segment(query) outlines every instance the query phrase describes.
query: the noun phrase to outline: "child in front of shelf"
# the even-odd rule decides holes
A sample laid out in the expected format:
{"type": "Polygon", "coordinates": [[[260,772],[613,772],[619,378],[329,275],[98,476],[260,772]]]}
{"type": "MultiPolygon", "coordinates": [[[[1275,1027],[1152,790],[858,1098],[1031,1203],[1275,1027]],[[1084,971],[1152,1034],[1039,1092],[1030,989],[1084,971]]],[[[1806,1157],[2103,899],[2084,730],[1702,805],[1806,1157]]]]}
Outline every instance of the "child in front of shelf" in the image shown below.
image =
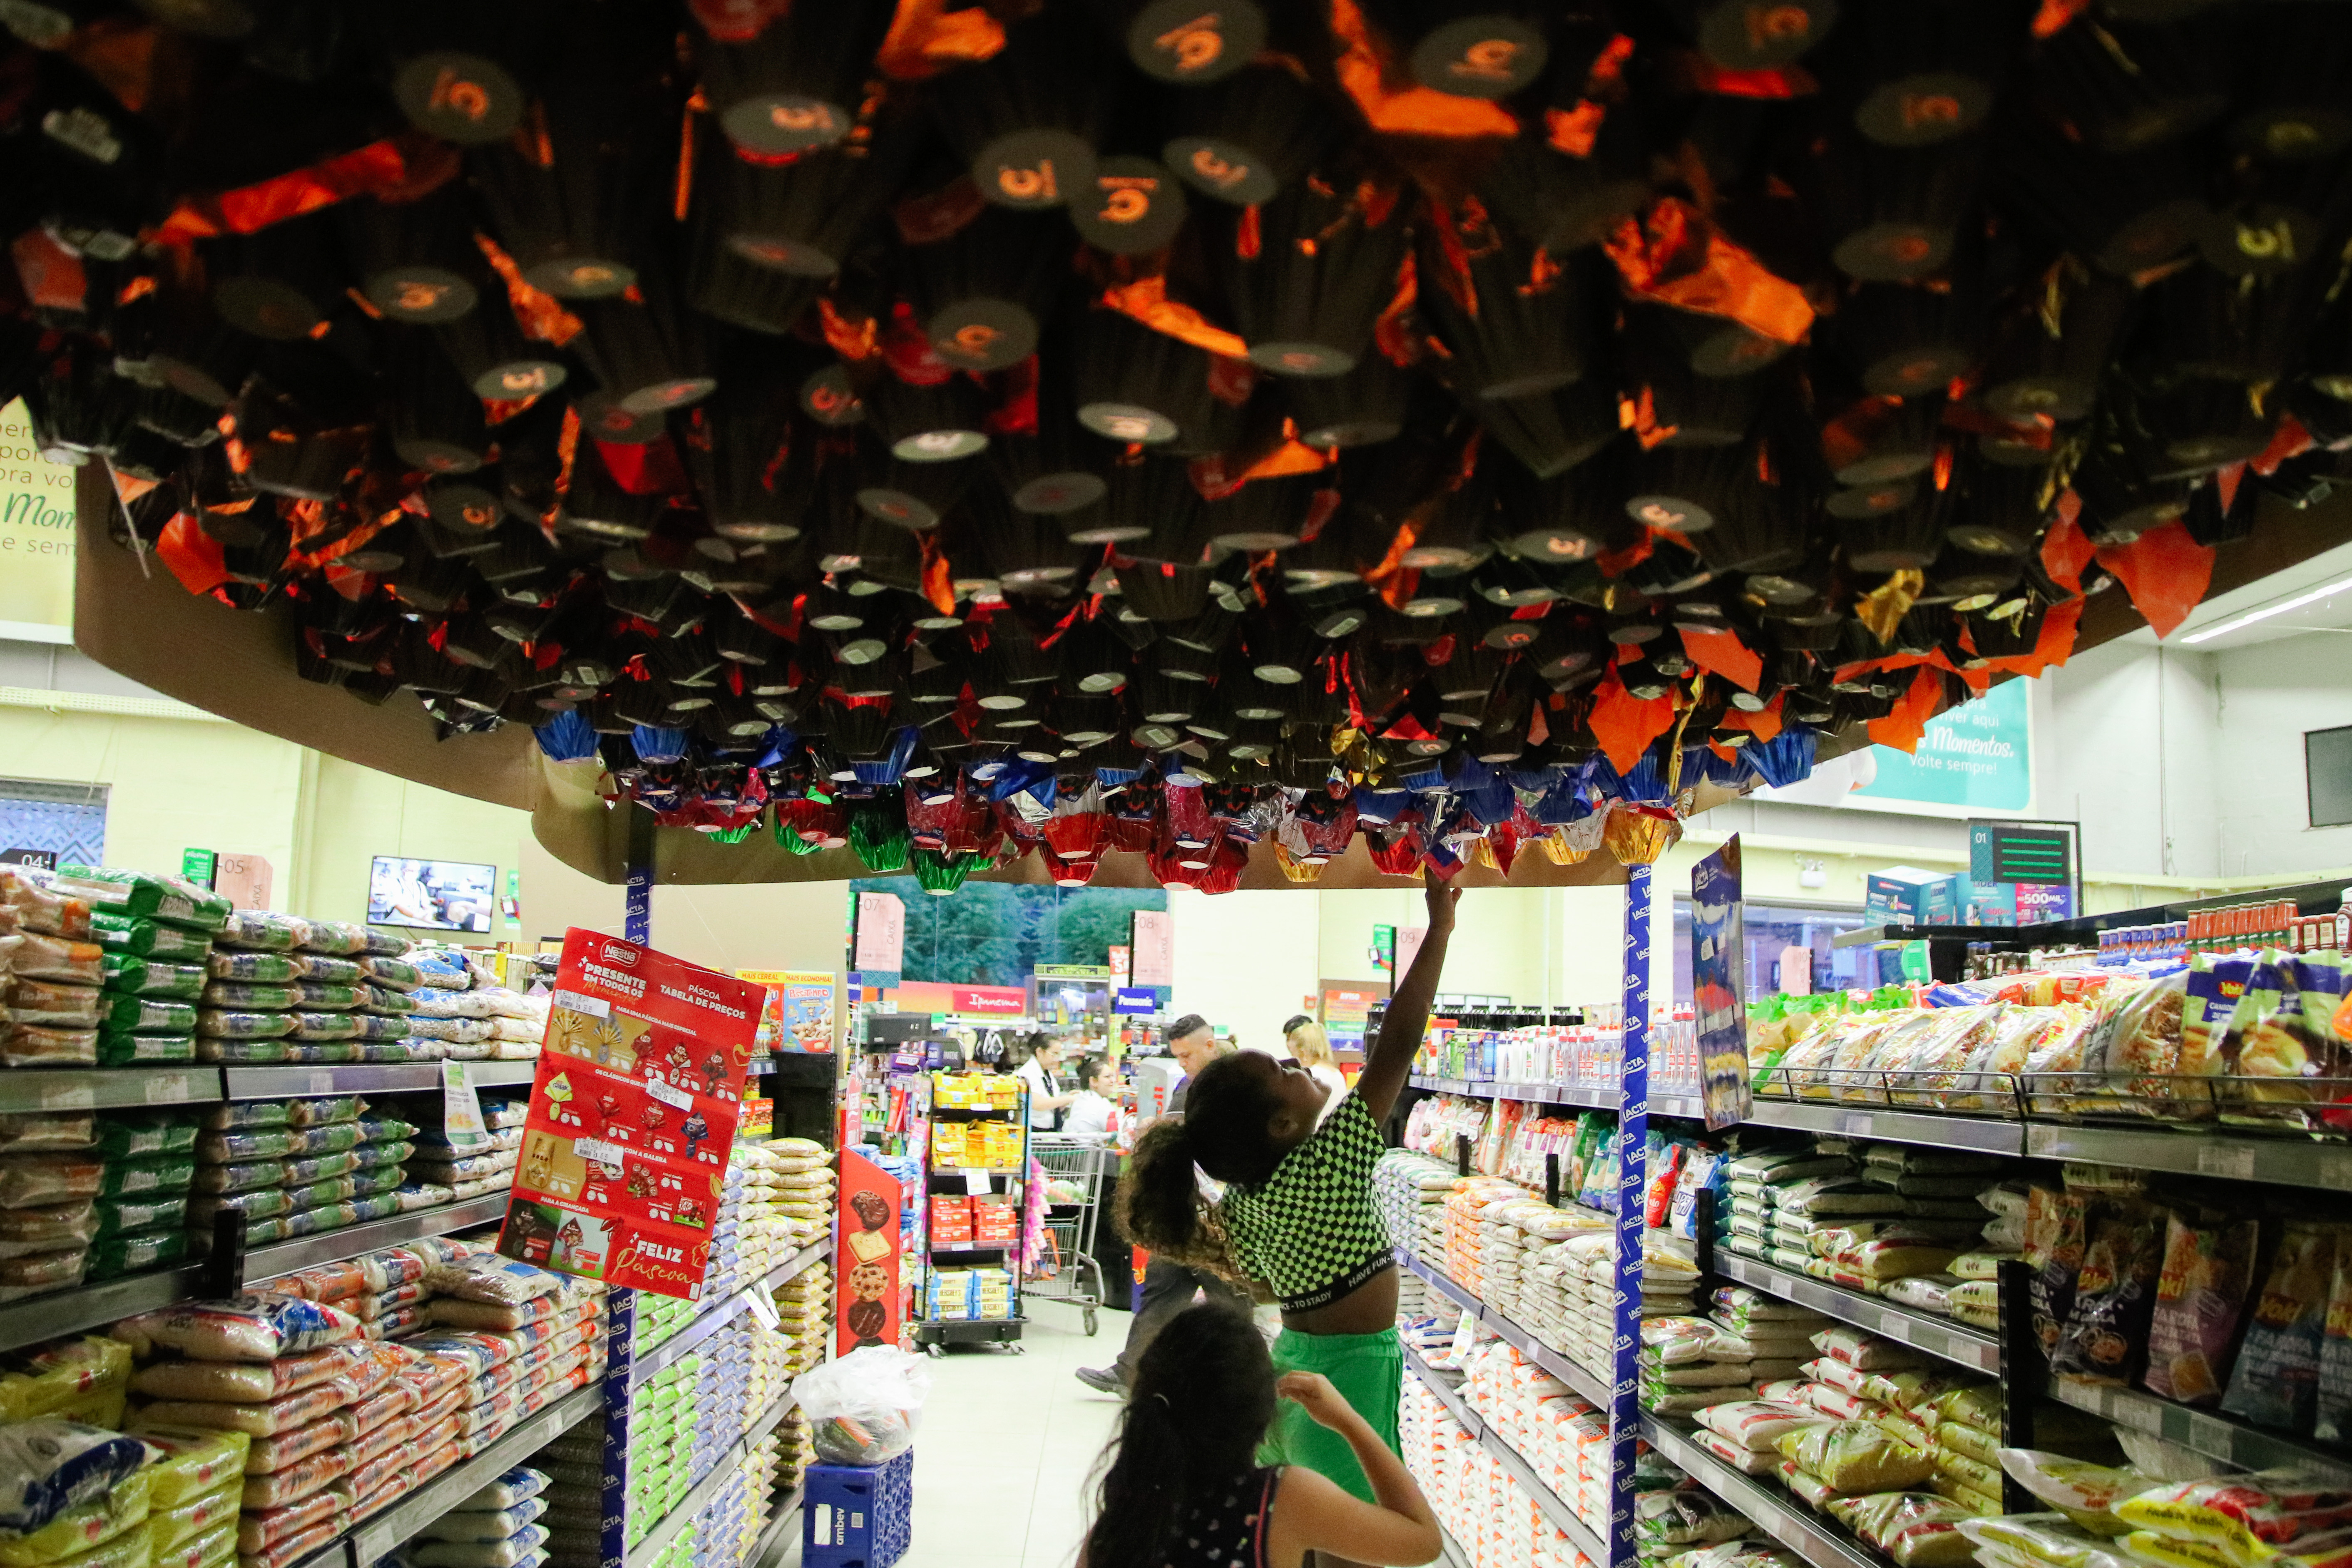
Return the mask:
{"type": "MultiPolygon", "coordinates": [[[[1132,1241],[1155,1255],[1244,1280],[1280,1303],[1283,1329],[1272,1350],[1279,1372],[1322,1373],[1394,1452],[1403,1356],[1395,1324],[1398,1293],[1391,1243],[1371,1192],[1373,1171],[1386,1146],[1381,1131],[1420,1048],[1454,924],[1458,891],[1432,880],[1427,894],[1429,926],[1423,944],[1395,990],[1355,1088],[1336,1091],[1297,1065],[1249,1051],[1214,1059],[1190,1084],[1183,1117],[1155,1121],[1139,1140],[1118,1197],[1120,1226],[1132,1241]],[[1201,1190],[1200,1173],[1224,1184],[1222,1197],[1211,1201],[1201,1190]]],[[[1347,1440],[1300,1405],[1290,1405],[1272,1427],[1263,1458],[1310,1468],[1368,1503],[1376,1494],[1360,1458],[1347,1440]]]]}
{"type": "Polygon", "coordinates": [[[1205,1303],[1173,1317],[1143,1354],[1099,1483],[1098,1511],[1078,1557],[1078,1568],[1303,1568],[1311,1552],[1375,1566],[1417,1564],[1435,1560],[1443,1546],[1434,1516],[1400,1458],[1324,1377],[1308,1372],[1277,1375],[1264,1340],[1246,1315],[1205,1303]],[[1374,1500],[1360,1500],[1313,1469],[1264,1464],[1255,1450],[1280,1409],[1315,1425],[1356,1455],[1374,1500]]]}

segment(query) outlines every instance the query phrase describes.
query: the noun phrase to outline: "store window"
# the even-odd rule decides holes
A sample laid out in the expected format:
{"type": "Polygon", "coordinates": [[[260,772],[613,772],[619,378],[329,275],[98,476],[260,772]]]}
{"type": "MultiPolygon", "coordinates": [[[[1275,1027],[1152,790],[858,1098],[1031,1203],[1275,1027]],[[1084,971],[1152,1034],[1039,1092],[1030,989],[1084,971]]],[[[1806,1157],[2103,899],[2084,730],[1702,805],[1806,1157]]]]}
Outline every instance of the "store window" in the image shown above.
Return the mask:
{"type": "MultiPolygon", "coordinates": [[[[1878,985],[1880,956],[1875,948],[1834,949],[1831,940],[1839,932],[1856,929],[1864,923],[1861,910],[1849,908],[1748,902],[1743,908],[1746,952],[1746,996],[1752,998],[1791,990],[1816,992],[1878,985]]],[[[1676,898],[1674,911],[1675,998],[1678,1005],[1690,1005],[1693,994],[1691,965],[1691,911],[1688,899],[1676,898]]]]}
{"type": "MultiPolygon", "coordinates": [[[[103,864],[109,786],[101,784],[62,784],[0,779],[0,853],[21,851],[53,856],[52,864],[103,864]]],[[[9,858],[24,860],[29,854],[11,854],[9,858]]]]}
{"type": "Polygon", "coordinates": [[[1038,965],[1106,965],[1112,947],[1129,942],[1129,917],[1135,910],[1164,910],[1168,905],[1165,889],[1065,889],[1055,886],[969,881],[950,896],[925,897],[911,878],[853,879],[851,892],[883,892],[900,898],[905,906],[903,978],[907,981],[993,986],[1022,985],[1038,965]]]}
{"type": "Polygon", "coordinates": [[[2341,727],[2305,733],[2309,825],[2314,827],[2352,825],[2352,727],[2341,727]]]}

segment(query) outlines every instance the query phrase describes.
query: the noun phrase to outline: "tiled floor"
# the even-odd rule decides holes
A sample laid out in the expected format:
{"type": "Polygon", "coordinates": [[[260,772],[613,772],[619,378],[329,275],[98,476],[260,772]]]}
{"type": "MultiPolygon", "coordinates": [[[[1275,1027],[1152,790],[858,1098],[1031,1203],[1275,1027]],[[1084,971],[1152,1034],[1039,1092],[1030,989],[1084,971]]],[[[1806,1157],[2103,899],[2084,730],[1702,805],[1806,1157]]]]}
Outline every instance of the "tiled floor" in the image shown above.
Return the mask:
{"type": "MultiPolygon", "coordinates": [[[[1072,1375],[1077,1366],[1106,1364],[1115,1358],[1130,1321],[1125,1313],[1102,1312],[1098,1337],[1085,1337],[1077,1310],[1054,1302],[1034,1303],[1021,1353],[964,1349],[929,1363],[935,1381],[917,1441],[913,1543],[898,1568],[1071,1568],[1091,1512],[1087,1500],[1090,1471],[1115,1428],[1120,1402],[1088,1390],[1072,1375]]],[[[786,1555],[780,1568],[799,1568],[797,1546],[786,1555]]]]}

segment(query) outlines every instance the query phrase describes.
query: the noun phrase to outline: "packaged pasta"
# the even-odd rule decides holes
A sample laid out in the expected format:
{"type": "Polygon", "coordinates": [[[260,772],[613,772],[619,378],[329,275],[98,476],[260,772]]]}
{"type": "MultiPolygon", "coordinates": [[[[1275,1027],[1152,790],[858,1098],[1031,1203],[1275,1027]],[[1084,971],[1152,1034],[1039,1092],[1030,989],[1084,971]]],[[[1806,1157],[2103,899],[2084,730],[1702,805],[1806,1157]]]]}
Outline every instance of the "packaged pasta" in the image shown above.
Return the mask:
{"type": "Polygon", "coordinates": [[[2126,1386],[2143,1368],[2165,1246],[2164,1211],[2137,1199],[2102,1200],[2089,1213],[2087,1242],[2065,1323],[2051,1358],[2053,1369],[2059,1376],[2115,1386],[2126,1386]]]}
{"type": "MultiPolygon", "coordinates": [[[[2145,1385],[2153,1393],[2188,1405],[2218,1405],[2227,1380],[2240,1318],[2251,1286],[2261,1230],[2257,1220],[2176,1211],[2168,1215],[2164,1252],[2150,1327],[2145,1385]]],[[[2336,1271],[2341,1278],[2346,1260],[2338,1260],[2336,1271]]]]}

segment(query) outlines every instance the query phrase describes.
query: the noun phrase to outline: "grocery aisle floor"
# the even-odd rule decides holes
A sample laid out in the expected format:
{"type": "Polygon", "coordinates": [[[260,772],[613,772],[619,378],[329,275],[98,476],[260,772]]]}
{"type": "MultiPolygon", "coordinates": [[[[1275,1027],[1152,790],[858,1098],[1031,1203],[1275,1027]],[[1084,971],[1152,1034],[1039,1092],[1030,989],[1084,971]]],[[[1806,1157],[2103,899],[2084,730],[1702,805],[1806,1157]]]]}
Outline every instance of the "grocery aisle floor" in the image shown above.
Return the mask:
{"type": "MultiPolygon", "coordinates": [[[[935,1382],[916,1445],[913,1542],[898,1568],[1072,1568],[1088,1515],[1084,1497],[1093,1464],[1114,1430],[1120,1402],[1087,1390],[1072,1375],[1077,1366],[1107,1364],[1116,1357],[1131,1318],[1105,1310],[1097,1338],[1085,1337],[1076,1308],[1034,1302],[1023,1354],[963,1350],[929,1362],[935,1382]]],[[[799,1568],[796,1544],[780,1568],[799,1568]]]]}

